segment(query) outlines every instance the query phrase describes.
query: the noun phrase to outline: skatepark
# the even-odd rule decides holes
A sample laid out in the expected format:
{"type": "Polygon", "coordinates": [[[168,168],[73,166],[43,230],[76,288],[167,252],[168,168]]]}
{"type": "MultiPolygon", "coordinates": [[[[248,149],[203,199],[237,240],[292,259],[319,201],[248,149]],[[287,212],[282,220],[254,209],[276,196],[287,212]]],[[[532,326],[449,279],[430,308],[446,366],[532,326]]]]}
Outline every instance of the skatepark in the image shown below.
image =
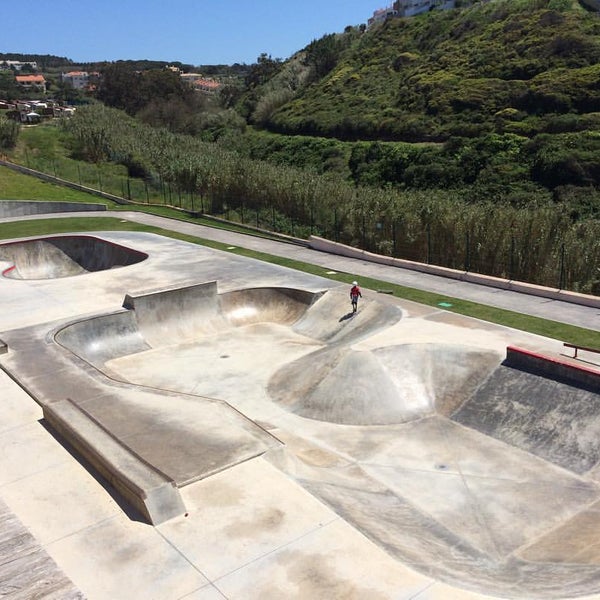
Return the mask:
{"type": "MultiPolygon", "coordinates": [[[[0,295],[4,309],[0,317],[0,389],[6,403],[0,493],[6,514],[22,523],[30,538],[55,566],[45,598],[400,598],[424,600],[494,598],[600,598],[600,359],[583,353],[578,361],[565,356],[563,343],[365,289],[356,315],[351,313],[347,286],[326,277],[333,267],[359,276],[372,267],[348,258],[343,264],[325,256],[322,275],[313,275],[154,234],[109,231],[7,241],[0,244],[0,295]]],[[[566,307],[565,319],[579,311],[591,329],[599,329],[599,308],[566,307]]],[[[227,238],[239,244],[245,235],[227,238]]]]}

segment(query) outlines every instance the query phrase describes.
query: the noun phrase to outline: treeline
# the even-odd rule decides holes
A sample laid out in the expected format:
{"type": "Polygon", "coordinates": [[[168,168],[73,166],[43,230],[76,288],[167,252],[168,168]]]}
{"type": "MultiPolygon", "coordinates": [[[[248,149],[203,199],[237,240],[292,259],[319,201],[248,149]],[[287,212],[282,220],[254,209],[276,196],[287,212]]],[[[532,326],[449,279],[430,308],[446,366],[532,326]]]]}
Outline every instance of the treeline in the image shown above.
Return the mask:
{"type": "Polygon", "coordinates": [[[542,134],[532,139],[512,134],[489,134],[476,138],[453,138],[444,144],[413,144],[398,142],[345,142],[328,138],[277,135],[249,130],[244,136],[225,137],[221,143],[250,158],[311,170],[319,173],[339,176],[356,185],[404,190],[428,190],[443,189],[459,193],[466,203],[491,202],[519,207],[534,206],[546,203],[568,212],[575,221],[588,218],[600,218],[600,139],[591,129],[577,133],[542,134]]]}
{"type": "Polygon", "coordinates": [[[49,69],[63,66],[64,65],[73,65],[73,61],[69,58],[52,55],[29,54],[13,53],[0,53],[0,63],[8,60],[12,61],[31,62],[36,62],[39,70],[49,69]]]}
{"type": "Polygon", "coordinates": [[[107,64],[102,70],[100,82],[96,95],[97,99],[108,106],[122,110],[148,124],[157,127],[164,127],[175,133],[203,136],[209,140],[215,139],[223,130],[242,131],[245,127],[245,120],[232,110],[224,110],[209,97],[196,93],[176,72],[164,68],[141,71],[132,69],[130,65],[123,62],[107,64]]]}
{"type": "Polygon", "coordinates": [[[465,201],[460,192],[431,189],[426,191],[383,189],[351,184],[338,177],[246,158],[219,145],[144,126],[120,112],[97,105],[83,108],[66,124],[74,154],[95,161],[109,160],[126,165],[131,174],[142,176],[155,185],[167,184],[177,191],[182,206],[210,213],[233,218],[255,213],[257,223],[268,221],[297,235],[307,235],[311,232],[377,252],[432,262],[454,268],[467,268],[484,273],[588,292],[598,283],[597,266],[600,262],[600,220],[592,219],[575,221],[567,209],[550,201],[540,202],[533,207],[482,201],[475,204],[465,201]]]}

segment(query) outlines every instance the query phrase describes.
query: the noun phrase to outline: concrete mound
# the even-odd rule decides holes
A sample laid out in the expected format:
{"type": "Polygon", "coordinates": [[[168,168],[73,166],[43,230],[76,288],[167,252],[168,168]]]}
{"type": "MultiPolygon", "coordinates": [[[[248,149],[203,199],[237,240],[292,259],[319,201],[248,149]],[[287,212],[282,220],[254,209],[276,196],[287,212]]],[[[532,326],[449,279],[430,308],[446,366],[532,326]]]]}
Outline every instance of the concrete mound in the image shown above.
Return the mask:
{"type": "Polygon", "coordinates": [[[430,344],[405,344],[381,348],[371,351],[355,351],[348,345],[327,347],[307,355],[280,369],[270,380],[268,390],[272,399],[294,413],[307,418],[347,425],[386,425],[403,423],[434,414],[449,415],[485,380],[501,361],[502,357],[497,353],[458,345],[430,344]]]}
{"type": "Polygon", "coordinates": [[[136,264],[146,259],[148,254],[91,236],[81,235],[68,235],[34,239],[25,241],[0,244],[0,260],[4,263],[2,272],[5,277],[13,279],[32,280],[62,278],[136,264]]]}

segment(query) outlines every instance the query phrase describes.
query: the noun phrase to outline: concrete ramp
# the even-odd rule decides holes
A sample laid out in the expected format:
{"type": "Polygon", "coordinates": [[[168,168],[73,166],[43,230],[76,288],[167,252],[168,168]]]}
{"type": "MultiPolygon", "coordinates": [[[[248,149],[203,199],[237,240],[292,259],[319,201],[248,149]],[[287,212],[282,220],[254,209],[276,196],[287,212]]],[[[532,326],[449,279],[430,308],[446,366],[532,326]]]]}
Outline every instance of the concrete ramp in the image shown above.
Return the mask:
{"type": "Polygon", "coordinates": [[[338,344],[307,355],[280,369],[271,379],[268,390],[272,399],[294,413],[307,418],[347,425],[386,425],[399,424],[434,414],[448,415],[481,384],[503,358],[495,352],[449,344],[409,344],[389,346],[370,351],[356,351],[351,346],[338,344]]]}
{"type": "Polygon", "coordinates": [[[132,312],[138,331],[148,345],[154,348],[162,346],[188,342],[202,334],[222,330],[226,325],[226,321],[220,316],[216,281],[182,288],[161,290],[135,295],[128,294],[125,298],[123,306],[132,312]]]}
{"type": "Polygon", "coordinates": [[[578,474],[585,474],[600,461],[600,376],[582,367],[576,367],[527,352],[509,348],[507,358],[452,417],[454,421],[545,459],[578,474]]]}
{"type": "Polygon", "coordinates": [[[340,344],[351,344],[370,336],[381,330],[396,324],[402,317],[402,311],[397,307],[364,300],[357,314],[350,313],[351,307],[347,294],[331,290],[318,298],[298,321],[292,326],[295,332],[310,338],[318,340],[329,345],[340,344]]]}
{"type": "Polygon", "coordinates": [[[91,236],[79,235],[67,235],[34,239],[23,241],[0,244],[0,260],[3,264],[2,273],[6,278],[28,280],[62,278],[136,264],[146,259],[148,254],[91,236]]]}

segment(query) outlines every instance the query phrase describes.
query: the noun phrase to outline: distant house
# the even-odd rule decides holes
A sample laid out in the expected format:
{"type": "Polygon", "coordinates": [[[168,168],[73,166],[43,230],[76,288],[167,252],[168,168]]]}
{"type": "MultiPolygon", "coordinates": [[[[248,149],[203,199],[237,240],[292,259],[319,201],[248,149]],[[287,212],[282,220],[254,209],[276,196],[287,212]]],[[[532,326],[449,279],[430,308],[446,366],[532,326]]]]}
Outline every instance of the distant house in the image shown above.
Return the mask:
{"type": "Polygon", "coordinates": [[[100,74],[96,72],[76,71],[72,71],[70,72],[61,74],[61,81],[74,89],[83,90],[93,90],[97,86],[100,76],[100,74]]]}
{"type": "Polygon", "coordinates": [[[0,69],[11,69],[15,71],[21,71],[23,66],[28,65],[32,70],[37,71],[37,62],[33,61],[18,61],[6,60],[4,61],[0,61],[0,69]]]}
{"type": "Polygon", "coordinates": [[[27,91],[39,91],[45,93],[46,91],[46,83],[45,79],[43,75],[16,75],[15,79],[18,86],[27,91]]]}
{"type": "Polygon", "coordinates": [[[437,9],[444,10],[454,8],[455,4],[455,0],[396,0],[393,5],[387,8],[381,8],[374,11],[373,16],[367,20],[369,27],[377,23],[382,22],[390,18],[399,17],[411,17],[416,15],[422,13],[437,9]]]}
{"type": "Polygon", "coordinates": [[[410,17],[425,12],[437,9],[444,10],[454,8],[455,4],[455,0],[396,0],[393,5],[393,7],[397,12],[399,17],[410,17]]]}
{"type": "Polygon", "coordinates": [[[194,90],[208,94],[216,92],[221,87],[221,83],[213,79],[206,78],[198,73],[181,73],[180,78],[189,84],[194,90]]]}
{"type": "Polygon", "coordinates": [[[375,10],[372,17],[368,19],[367,25],[370,27],[375,24],[386,20],[393,17],[398,16],[397,10],[392,7],[387,8],[382,8],[375,10]]]}
{"type": "Polygon", "coordinates": [[[195,90],[201,92],[210,94],[216,92],[222,86],[218,81],[210,79],[201,78],[193,81],[193,86],[195,90]]]}

